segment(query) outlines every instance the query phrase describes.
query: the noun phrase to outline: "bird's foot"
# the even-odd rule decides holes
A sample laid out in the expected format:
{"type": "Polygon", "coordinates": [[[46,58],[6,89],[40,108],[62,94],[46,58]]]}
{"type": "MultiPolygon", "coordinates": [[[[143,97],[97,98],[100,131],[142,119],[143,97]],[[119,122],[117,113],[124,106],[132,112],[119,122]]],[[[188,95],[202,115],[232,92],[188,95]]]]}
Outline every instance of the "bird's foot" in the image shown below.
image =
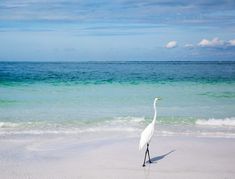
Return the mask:
{"type": "Polygon", "coordinates": [[[151,159],[150,161],[149,159],[149,163],[152,163],[151,159]]]}
{"type": "Polygon", "coordinates": [[[144,167],[145,167],[145,164],[141,165],[144,167]]]}

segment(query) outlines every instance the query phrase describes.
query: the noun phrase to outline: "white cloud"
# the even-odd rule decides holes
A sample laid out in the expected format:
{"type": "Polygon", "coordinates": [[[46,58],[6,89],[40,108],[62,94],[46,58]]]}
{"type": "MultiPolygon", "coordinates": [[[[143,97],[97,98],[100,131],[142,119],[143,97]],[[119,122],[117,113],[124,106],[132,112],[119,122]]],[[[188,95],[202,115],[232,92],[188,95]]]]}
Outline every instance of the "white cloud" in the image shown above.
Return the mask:
{"type": "Polygon", "coordinates": [[[175,41],[171,41],[167,43],[165,47],[166,48],[170,49],[171,48],[175,48],[177,46],[177,42],[175,41]]]}
{"type": "Polygon", "coordinates": [[[229,40],[228,42],[230,46],[235,46],[235,39],[231,39],[233,40],[229,40]]]}
{"type": "Polygon", "coordinates": [[[198,44],[198,46],[200,46],[204,47],[205,46],[209,46],[210,45],[210,41],[206,39],[202,39],[198,44]]]}
{"type": "Polygon", "coordinates": [[[222,40],[220,40],[220,39],[216,37],[216,38],[211,39],[213,40],[203,39],[198,43],[198,46],[203,47],[222,47],[227,44],[222,40]]]}

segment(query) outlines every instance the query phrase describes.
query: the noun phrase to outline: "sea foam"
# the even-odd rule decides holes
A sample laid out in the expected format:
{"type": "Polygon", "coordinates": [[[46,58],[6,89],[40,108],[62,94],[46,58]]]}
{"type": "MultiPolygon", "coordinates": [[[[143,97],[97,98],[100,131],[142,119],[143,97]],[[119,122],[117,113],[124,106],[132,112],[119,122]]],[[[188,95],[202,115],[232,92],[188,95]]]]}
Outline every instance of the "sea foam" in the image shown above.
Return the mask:
{"type": "Polygon", "coordinates": [[[10,128],[19,126],[19,124],[10,122],[0,122],[0,128],[10,128]]]}
{"type": "Polygon", "coordinates": [[[196,125],[200,125],[211,126],[231,126],[235,127],[235,117],[230,117],[232,118],[218,119],[211,118],[207,120],[203,119],[199,119],[196,121],[196,125]]]}

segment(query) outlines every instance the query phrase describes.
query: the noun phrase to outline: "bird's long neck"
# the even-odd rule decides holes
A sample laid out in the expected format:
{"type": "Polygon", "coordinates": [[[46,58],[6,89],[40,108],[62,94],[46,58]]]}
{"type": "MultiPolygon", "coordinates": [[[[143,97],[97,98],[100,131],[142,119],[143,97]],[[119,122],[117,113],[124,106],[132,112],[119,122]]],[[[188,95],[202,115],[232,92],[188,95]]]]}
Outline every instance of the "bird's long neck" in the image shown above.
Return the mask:
{"type": "Polygon", "coordinates": [[[154,103],[154,117],[152,122],[155,124],[156,123],[157,113],[156,100],[154,103]]]}

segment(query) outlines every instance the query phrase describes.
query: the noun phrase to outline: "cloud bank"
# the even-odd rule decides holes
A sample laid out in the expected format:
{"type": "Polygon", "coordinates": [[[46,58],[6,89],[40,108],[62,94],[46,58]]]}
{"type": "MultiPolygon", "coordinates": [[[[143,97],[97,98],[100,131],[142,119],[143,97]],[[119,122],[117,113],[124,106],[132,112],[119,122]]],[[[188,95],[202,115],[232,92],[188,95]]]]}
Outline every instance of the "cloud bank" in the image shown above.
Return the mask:
{"type": "Polygon", "coordinates": [[[202,39],[198,44],[198,46],[203,47],[220,47],[224,46],[225,42],[224,41],[219,39],[220,38],[215,37],[217,38],[213,38],[212,40],[204,39],[202,39]]]}
{"type": "Polygon", "coordinates": [[[228,47],[235,46],[235,39],[230,40],[226,41],[220,39],[216,37],[211,40],[206,39],[202,39],[197,45],[200,47],[204,47],[217,48],[224,48],[228,47]]]}

